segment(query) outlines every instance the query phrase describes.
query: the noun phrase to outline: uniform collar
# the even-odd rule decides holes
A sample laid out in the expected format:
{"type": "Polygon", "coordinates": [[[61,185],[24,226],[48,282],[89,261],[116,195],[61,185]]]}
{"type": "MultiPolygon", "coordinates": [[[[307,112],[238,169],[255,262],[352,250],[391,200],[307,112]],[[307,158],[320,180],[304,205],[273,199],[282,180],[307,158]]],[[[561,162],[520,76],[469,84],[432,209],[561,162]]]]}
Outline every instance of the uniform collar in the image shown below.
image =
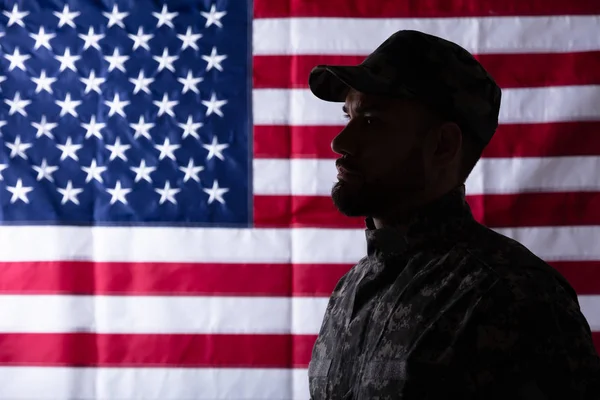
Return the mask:
{"type": "Polygon", "coordinates": [[[433,243],[433,240],[446,239],[452,239],[454,233],[467,221],[473,219],[471,210],[465,198],[465,186],[461,185],[414,213],[407,224],[400,228],[392,227],[387,227],[376,229],[371,218],[366,218],[366,235],[368,255],[377,254],[385,258],[395,255],[400,255],[412,248],[427,241],[433,243]]]}

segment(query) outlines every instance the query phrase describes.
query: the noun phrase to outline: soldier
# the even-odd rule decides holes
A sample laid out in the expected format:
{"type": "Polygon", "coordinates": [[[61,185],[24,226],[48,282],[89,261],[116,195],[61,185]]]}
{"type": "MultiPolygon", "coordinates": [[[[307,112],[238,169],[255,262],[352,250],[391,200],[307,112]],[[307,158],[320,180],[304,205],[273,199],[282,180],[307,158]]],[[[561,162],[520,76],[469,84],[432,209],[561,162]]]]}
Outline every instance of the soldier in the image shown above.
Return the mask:
{"type": "Polygon", "coordinates": [[[593,344],[590,328],[580,309],[575,291],[558,272],[519,243],[476,223],[465,200],[465,181],[497,128],[501,97],[500,87],[468,51],[453,43],[421,32],[402,30],[392,35],[358,66],[316,66],[308,77],[312,94],[325,101],[344,103],[347,125],[332,142],[332,149],[341,156],[337,159],[338,181],[332,189],[332,199],[341,213],[366,218],[367,255],[339,281],[330,298],[309,366],[310,399],[392,399],[415,400],[449,399],[600,400],[600,360],[593,344]]]}

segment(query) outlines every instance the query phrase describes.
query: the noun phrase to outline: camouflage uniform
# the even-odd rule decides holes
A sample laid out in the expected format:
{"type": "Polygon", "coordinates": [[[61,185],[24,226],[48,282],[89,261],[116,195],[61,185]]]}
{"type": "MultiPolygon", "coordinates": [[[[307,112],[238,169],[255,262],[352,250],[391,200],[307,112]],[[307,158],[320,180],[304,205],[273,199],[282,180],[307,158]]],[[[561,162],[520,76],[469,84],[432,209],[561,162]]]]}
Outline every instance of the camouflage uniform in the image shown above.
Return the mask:
{"type": "Polygon", "coordinates": [[[369,219],[366,234],[368,254],[340,280],[331,296],[309,366],[310,399],[391,399],[418,400],[441,399],[521,399],[525,400],[564,399],[600,399],[600,362],[592,342],[590,328],[580,311],[576,293],[560,274],[520,244],[477,223],[472,216],[461,187],[415,215],[405,231],[392,228],[375,229],[369,219]]]}
{"type": "MultiPolygon", "coordinates": [[[[561,275],[522,245],[475,222],[466,200],[463,185],[417,212],[405,227],[376,229],[367,217],[367,255],[339,281],[330,298],[309,366],[310,399],[392,399],[415,400],[462,399],[503,400],[600,399],[600,359],[595,351],[589,326],[580,310],[576,293],[561,275]]],[[[391,95],[412,95],[451,109],[471,131],[487,144],[496,127],[501,92],[493,81],[473,59],[452,47],[453,59],[422,44],[429,41],[447,51],[448,42],[411,31],[401,31],[396,39],[411,44],[415,40],[430,60],[445,59],[445,65],[456,75],[439,73],[419,88],[416,76],[404,84],[389,61],[393,54],[376,54],[364,61],[379,59],[378,64],[368,66],[367,71],[383,71],[383,75],[363,75],[358,67],[317,67],[311,75],[311,90],[319,97],[329,101],[342,101],[349,86],[370,93],[369,86],[361,87],[361,79],[391,95]],[[426,100],[433,81],[442,89],[436,99],[426,100]],[[387,80],[387,89],[374,83],[387,80]]],[[[403,48],[393,41],[381,46],[403,48]]],[[[433,74],[432,69],[425,66],[421,70],[433,74]]],[[[418,71],[416,67],[404,66],[408,70],[418,71]]]]}

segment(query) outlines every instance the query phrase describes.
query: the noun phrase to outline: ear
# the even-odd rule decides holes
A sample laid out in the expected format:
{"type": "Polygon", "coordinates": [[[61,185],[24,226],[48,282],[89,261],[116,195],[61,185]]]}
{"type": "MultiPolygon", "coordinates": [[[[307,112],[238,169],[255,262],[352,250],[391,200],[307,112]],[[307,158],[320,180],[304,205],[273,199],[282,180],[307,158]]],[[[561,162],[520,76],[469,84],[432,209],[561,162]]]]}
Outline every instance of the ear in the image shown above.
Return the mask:
{"type": "Polygon", "coordinates": [[[462,145],[462,133],[460,128],[456,123],[450,122],[443,122],[436,130],[435,150],[433,154],[433,162],[437,165],[443,167],[450,165],[459,159],[462,145]]]}

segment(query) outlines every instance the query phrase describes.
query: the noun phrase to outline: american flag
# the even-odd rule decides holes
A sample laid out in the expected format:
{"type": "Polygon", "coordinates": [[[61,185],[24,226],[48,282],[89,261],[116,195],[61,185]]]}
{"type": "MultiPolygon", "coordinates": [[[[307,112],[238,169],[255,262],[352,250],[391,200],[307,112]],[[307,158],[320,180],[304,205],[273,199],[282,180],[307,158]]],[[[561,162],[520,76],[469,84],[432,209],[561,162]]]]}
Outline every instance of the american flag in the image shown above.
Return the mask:
{"type": "Polygon", "coordinates": [[[364,221],[340,216],[328,196],[336,175],[330,141],[344,123],[341,105],[321,102],[309,93],[306,82],[311,67],[319,63],[357,64],[397,29],[416,29],[457,42],[475,54],[504,89],[499,131],[466,184],[469,200],[477,220],[523,243],[558,269],[573,284],[600,348],[600,1],[438,0],[425,1],[345,0],[204,0],[154,1],[25,0],[1,2],[0,31],[1,148],[0,161],[0,400],[75,399],[79,400],[308,399],[307,366],[330,292],[339,278],[365,254],[364,221]]]}

